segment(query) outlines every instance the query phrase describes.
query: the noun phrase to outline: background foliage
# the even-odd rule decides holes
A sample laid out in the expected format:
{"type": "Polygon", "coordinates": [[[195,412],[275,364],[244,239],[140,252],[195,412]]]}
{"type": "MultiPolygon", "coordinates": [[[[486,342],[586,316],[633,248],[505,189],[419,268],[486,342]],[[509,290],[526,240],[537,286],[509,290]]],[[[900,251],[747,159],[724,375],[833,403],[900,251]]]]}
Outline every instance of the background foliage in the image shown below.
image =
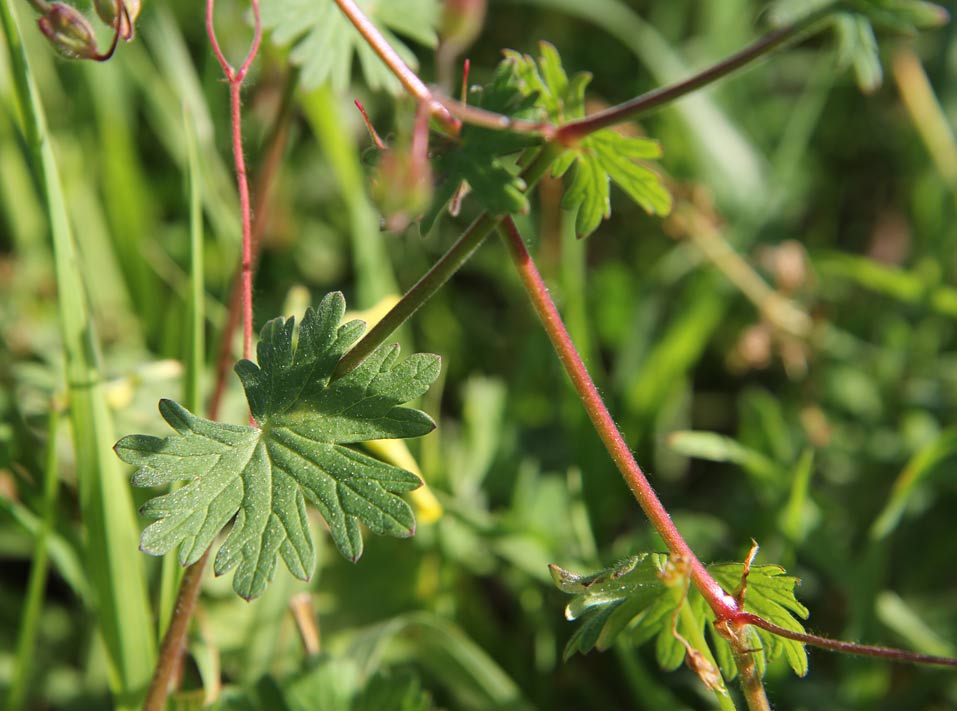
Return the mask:
{"type": "MultiPolygon", "coordinates": [[[[957,652],[957,537],[952,536],[957,442],[957,157],[951,145],[929,151],[922,137],[934,110],[905,111],[901,94],[917,86],[912,58],[921,59],[951,127],[957,119],[957,34],[953,25],[917,38],[891,37],[881,43],[886,83],[868,97],[825,34],[623,131],[654,137],[664,148],[659,163],[676,197],[672,219],[651,218],[613,189],[614,215],[586,242],[575,239],[575,215],[562,211],[556,184],[543,184],[522,227],[594,377],[637,454],[694,549],[707,561],[741,561],[755,537],[763,547],[757,563],[779,563],[803,581],[797,595],[812,613],[805,626],[818,633],[942,654],[957,652]],[[719,268],[728,245],[813,321],[818,337],[800,340],[755,306],[748,285],[719,268]]],[[[602,449],[522,293],[501,245],[490,241],[401,334],[404,349],[442,354],[443,376],[419,405],[437,420],[438,430],[409,446],[443,510],[410,540],[371,537],[357,566],[341,559],[320,531],[318,570],[307,585],[280,569],[268,594],[251,606],[231,595],[229,578],[207,581],[185,678],[187,689],[223,676],[225,707],[328,708],[676,708],[710,703],[692,673],[658,671],[653,644],[635,648],[623,637],[610,651],[561,659],[575,626],[563,618],[567,596],[553,587],[546,564],[594,571],[640,551],[662,550],[602,449]],[[322,632],[322,654],[307,661],[285,603],[308,591],[322,632]]],[[[210,53],[196,2],[148,3],[135,41],[104,66],[59,61],[32,29],[26,7],[16,7],[46,111],[103,350],[103,371],[117,431],[165,434],[155,409],[159,396],[180,397],[188,341],[189,205],[184,188],[190,134],[196,137],[205,228],[208,387],[238,248],[238,210],[229,173],[227,91],[210,53]]],[[[0,686],[8,686],[39,511],[46,449],[56,451],[61,482],[50,549],[52,574],[40,624],[29,697],[33,708],[108,708],[107,672],[80,551],[81,532],[74,452],[66,423],[48,442],[50,401],[64,392],[54,273],[45,215],[18,124],[5,53],[0,71],[0,592],[0,686]]],[[[383,234],[368,196],[369,141],[349,102],[361,97],[382,134],[404,131],[413,107],[355,82],[336,94],[321,85],[325,71],[305,66],[288,148],[278,178],[256,291],[256,326],[340,288],[351,305],[368,309],[418,278],[468,222],[473,205],[423,238],[414,230],[383,234]]],[[[488,81],[504,47],[535,56],[539,38],[559,47],[566,71],[593,73],[587,96],[592,110],[677,78],[744,45],[764,28],[763,2],[593,2],[585,20],[564,0],[492,1],[486,29],[470,53],[475,81],[488,81]]],[[[811,652],[809,677],[794,679],[781,658],[766,670],[773,701],[782,708],[957,708],[957,678],[953,674],[811,652]]],[[[253,179],[297,51],[269,41],[246,95],[246,143],[253,179]]],[[[249,33],[240,6],[222,2],[217,16],[227,55],[241,56],[249,33]]],[[[428,80],[435,67],[422,29],[405,33],[428,80]]],[[[245,422],[239,382],[231,380],[227,421],[245,422]]],[[[161,565],[143,560],[153,584],[161,565]]]]}

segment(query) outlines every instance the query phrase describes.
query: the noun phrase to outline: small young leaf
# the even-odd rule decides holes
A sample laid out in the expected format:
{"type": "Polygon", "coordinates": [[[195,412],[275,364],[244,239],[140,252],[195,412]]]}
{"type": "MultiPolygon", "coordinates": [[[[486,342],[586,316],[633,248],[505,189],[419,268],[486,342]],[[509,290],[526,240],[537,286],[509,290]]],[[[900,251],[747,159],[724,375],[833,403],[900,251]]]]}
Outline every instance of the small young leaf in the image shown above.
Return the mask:
{"type": "MultiPolygon", "coordinates": [[[[399,83],[332,0],[272,0],[262,6],[263,27],[273,30],[273,41],[280,46],[296,43],[290,55],[291,62],[301,67],[301,84],[311,90],[329,81],[338,92],[343,90],[349,85],[354,51],[358,56],[366,82],[373,89],[384,88],[396,93],[402,90],[399,83]]],[[[386,2],[373,2],[358,0],[358,4],[370,18],[405,62],[414,68],[417,64],[414,55],[390,30],[400,34],[428,47],[434,47],[437,42],[436,29],[439,17],[439,4],[437,0],[390,0],[386,2]]]]}
{"type": "Polygon", "coordinates": [[[638,615],[652,611],[657,615],[656,604],[669,590],[659,576],[667,561],[667,555],[646,553],[631,557],[609,568],[590,575],[578,575],[554,565],[550,566],[552,577],[558,589],[575,596],[566,608],[566,618],[570,620],[581,619],[582,623],[566,645],[564,655],[566,659],[576,652],[585,653],[596,647],[601,652],[609,647],[625,627],[638,615]]]}
{"type": "MultiPolygon", "coordinates": [[[[694,624],[710,627],[715,655],[726,678],[731,679],[736,674],[730,644],[714,630],[715,617],[702,596],[691,586],[683,603],[683,588],[679,585],[668,586],[662,578],[669,556],[662,554],[642,554],[627,559],[612,567],[590,575],[578,575],[551,565],[552,578],[560,590],[575,596],[565,609],[568,620],[581,620],[581,625],[572,636],[565,649],[566,659],[576,652],[586,653],[592,649],[606,650],[626,628],[636,646],[655,637],[658,662],[666,669],[678,668],[685,657],[685,647],[674,634],[675,612],[678,605],[688,604],[694,624]]],[[[774,565],[752,566],[746,583],[745,610],[787,629],[799,632],[805,631],[794,615],[806,619],[809,611],[793,596],[798,579],[785,575],[783,568],[774,565]]],[[[750,644],[760,669],[764,669],[767,662],[783,654],[796,674],[803,676],[807,671],[807,656],[803,643],[779,637],[757,628],[749,628],[750,644]]],[[[735,591],[740,583],[743,566],[739,563],[709,565],[708,570],[726,590],[735,591]]],[[[677,619],[677,632],[685,638],[691,637],[686,612],[677,619]]]]}
{"type": "Polygon", "coordinates": [[[215,557],[215,573],[222,574],[238,566],[233,583],[235,591],[248,600],[261,595],[274,575],[280,555],[296,578],[309,579],[315,551],[304,505],[307,499],[319,509],[341,554],[355,562],[362,554],[361,522],[376,533],[404,537],[412,535],[416,526],[410,506],[397,495],[417,488],[422,483],[414,474],[371,458],[345,445],[372,439],[416,437],[430,432],[435,424],[426,413],[399,405],[423,394],[439,374],[439,356],[418,353],[398,363],[398,346],[381,346],[348,376],[329,382],[334,367],[365,329],[359,320],[339,325],[346,308],[341,293],[327,295],[316,310],[308,309],[294,341],[294,319],[275,319],[264,326],[258,348],[258,365],[243,359],[236,367],[258,428],[219,423],[199,418],[169,399],[160,402],[160,412],[177,434],[164,438],[133,434],[120,440],[115,448],[120,458],[138,468],[132,479],[134,486],[147,487],[189,480],[183,488],[147,501],[141,512],[155,521],[143,531],[141,550],[158,556],[178,548],[181,565],[194,564],[231,519],[232,529],[215,557]]]}
{"type": "Polygon", "coordinates": [[[865,93],[872,93],[880,87],[883,81],[883,73],[876,38],[871,24],[865,16],[843,15],[835,18],[834,25],[838,40],[838,63],[842,68],[852,67],[859,89],[865,93]]]}
{"type": "MultiPolygon", "coordinates": [[[[587,237],[611,214],[609,181],[613,181],[649,214],[665,215],[671,211],[671,197],[657,173],[644,163],[659,158],[662,153],[660,144],[652,139],[624,135],[613,129],[604,129],[588,136],[569,148],[567,152],[553,167],[553,175],[559,177],[574,165],[575,169],[561,206],[569,210],[577,209],[576,230],[579,237],[587,237]]],[[[591,79],[591,74],[580,73],[568,78],[557,51],[550,43],[541,42],[539,60],[514,52],[506,52],[507,59],[513,63],[519,89],[527,96],[535,97],[537,105],[543,109],[552,122],[561,123],[585,117],[585,91],[591,79]]]]}
{"type": "MultiPolygon", "coordinates": [[[[800,633],[805,631],[802,625],[796,618],[807,619],[809,615],[808,609],[796,599],[794,589],[800,581],[795,577],[786,575],[782,567],[775,565],[751,566],[747,581],[747,589],[745,599],[745,610],[779,626],[800,633]]],[[[759,628],[749,628],[752,639],[757,636],[756,645],[764,651],[758,657],[772,661],[783,654],[796,675],[804,677],[808,669],[806,648],[803,643],[777,636],[759,628]]],[[[743,566],[740,562],[708,565],[708,572],[727,590],[736,590],[740,582],[743,566]]],[[[709,620],[713,621],[713,616],[708,609],[709,620]]]]}
{"type": "MultiPolygon", "coordinates": [[[[465,183],[483,208],[493,214],[520,214],[528,211],[528,200],[524,192],[526,184],[517,176],[514,162],[507,157],[540,141],[537,137],[525,134],[494,130],[476,125],[465,124],[456,143],[437,148],[434,154],[433,172],[439,177],[431,207],[422,218],[421,229],[423,234],[429,232],[444,208],[465,183]]],[[[514,118],[536,120],[541,119],[541,111],[535,107],[535,99],[518,91],[513,65],[507,59],[498,66],[491,82],[487,86],[472,88],[469,103],[476,107],[514,118]]]]}

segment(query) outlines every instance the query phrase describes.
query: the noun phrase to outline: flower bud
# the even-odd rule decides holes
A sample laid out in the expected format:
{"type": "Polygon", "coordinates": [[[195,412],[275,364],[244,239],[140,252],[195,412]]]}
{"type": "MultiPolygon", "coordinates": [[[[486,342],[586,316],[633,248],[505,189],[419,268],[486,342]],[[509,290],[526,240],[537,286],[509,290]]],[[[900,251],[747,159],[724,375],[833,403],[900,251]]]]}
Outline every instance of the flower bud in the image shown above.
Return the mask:
{"type": "Polygon", "coordinates": [[[73,7],[58,2],[50,3],[47,13],[38,19],[38,25],[40,30],[59,53],[66,57],[74,59],[90,59],[99,56],[92,27],[87,19],[73,7]]]}
{"type": "Polygon", "coordinates": [[[133,39],[135,29],[134,25],[141,8],[141,0],[94,0],[94,6],[97,14],[104,23],[115,29],[117,12],[119,12],[120,20],[120,38],[127,42],[133,39]]]}
{"type": "Polygon", "coordinates": [[[440,33],[443,44],[454,50],[454,54],[459,54],[471,45],[479,34],[483,26],[486,12],[487,0],[445,0],[443,10],[440,33]]]}
{"type": "Polygon", "coordinates": [[[431,167],[427,160],[418,159],[408,150],[399,150],[387,149],[383,154],[371,180],[372,196],[385,218],[386,228],[391,231],[400,231],[427,209],[431,202],[433,191],[431,167]]]}

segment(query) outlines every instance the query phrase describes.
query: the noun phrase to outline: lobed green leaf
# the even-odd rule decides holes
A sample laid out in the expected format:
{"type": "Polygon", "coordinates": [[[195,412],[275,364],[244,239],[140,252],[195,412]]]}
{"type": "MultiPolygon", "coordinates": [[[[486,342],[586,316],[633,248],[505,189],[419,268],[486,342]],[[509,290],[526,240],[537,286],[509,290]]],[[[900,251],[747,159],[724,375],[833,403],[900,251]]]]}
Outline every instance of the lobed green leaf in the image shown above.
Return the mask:
{"type": "MultiPolygon", "coordinates": [[[[422,219],[421,228],[423,234],[429,232],[440,214],[465,183],[471,195],[491,214],[523,214],[529,210],[528,199],[524,192],[526,186],[517,173],[517,167],[510,157],[522,149],[536,144],[540,140],[535,136],[496,130],[469,124],[465,124],[456,142],[438,148],[434,153],[433,168],[438,180],[432,204],[422,219]]],[[[514,118],[536,120],[542,119],[542,113],[535,105],[535,97],[523,94],[518,88],[514,64],[507,58],[497,68],[490,84],[471,89],[469,103],[476,107],[514,118]]]]}
{"type": "Polygon", "coordinates": [[[357,321],[339,325],[346,308],[341,293],[326,296],[317,309],[308,309],[297,333],[293,319],[274,319],[263,327],[257,352],[258,364],[243,359],[236,367],[258,427],[230,425],[200,418],[171,400],[160,401],[160,413],[177,434],[163,438],[141,435],[125,436],[115,447],[118,457],[137,467],[131,483],[145,488],[187,480],[184,487],[149,500],[140,511],[154,522],[143,531],[140,546],[144,552],[160,556],[177,548],[183,566],[196,562],[230,521],[234,524],[213,562],[217,575],[236,569],[233,588],[247,600],[261,595],[273,577],[280,557],[296,578],[309,579],[314,563],[314,548],[306,508],[307,499],[320,511],[341,554],[355,562],[362,554],[361,522],[377,534],[405,537],[414,534],[415,522],[411,509],[399,495],[422,484],[414,473],[378,461],[345,445],[373,439],[421,436],[435,427],[426,413],[400,405],[423,394],[439,374],[439,357],[420,353],[398,362],[399,346],[381,346],[347,376],[331,382],[331,373],[340,359],[365,328],[357,321]]]}
{"type": "MultiPolygon", "coordinates": [[[[681,585],[668,586],[662,578],[669,556],[662,554],[640,554],[594,574],[579,575],[555,566],[550,567],[556,586],[564,592],[574,596],[566,607],[566,619],[581,621],[565,648],[566,659],[576,652],[586,653],[592,649],[607,650],[625,630],[636,646],[655,638],[657,658],[663,669],[674,669],[681,665],[687,651],[674,633],[675,626],[684,638],[700,638],[700,633],[706,625],[710,630],[714,651],[725,678],[732,679],[736,673],[730,644],[714,630],[715,617],[702,596],[692,587],[685,598],[681,585]],[[678,605],[688,605],[683,614],[677,615],[678,605]]],[[[745,610],[787,629],[802,633],[804,629],[796,617],[807,619],[809,612],[795,597],[794,590],[799,581],[774,564],[751,567],[747,583],[745,610]]],[[[783,655],[796,674],[803,676],[807,671],[807,657],[804,644],[751,627],[747,630],[762,674],[766,663],[783,655]]],[[[740,583],[743,565],[739,563],[709,565],[708,570],[726,590],[736,591],[740,583]]]]}
{"type": "MultiPolygon", "coordinates": [[[[402,90],[399,83],[332,0],[273,0],[262,5],[262,19],[264,27],[272,30],[273,42],[280,46],[294,45],[289,59],[301,68],[301,84],[309,90],[329,82],[338,91],[346,90],[350,82],[354,54],[358,59],[366,82],[372,89],[387,89],[395,94],[402,90]]],[[[439,17],[439,4],[437,0],[391,0],[384,2],[357,0],[358,4],[404,61],[414,69],[417,65],[415,54],[396,37],[397,33],[427,47],[434,47],[437,43],[436,29],[439,17]]]]}
{"type": "MultiPolygon", "coordinates": [[[[603,129],[568,147],[566,153],[553,165],[553,175],[559,177],[575,166],[562,205],[567,210],[577,210],[576,231],[580,238],[588,236],[611,214],[610,181],[614,183],[649,214],[665,215],[671,211],[672,199],[660,176],[645,163],[662,155],[660,144],[652,139],[624,135],[613,129],[603,129]]],[[[513,52],[506,52],[507,60],[512,62],[517,87],[527,96],[535,98],[536,103],[553,123],[565,123],[585,116],[585,92],[592,76],[581,72],[569,78],[562,65],[560,56],[552,44],[541,42],[539,59],[513,52]]]]}

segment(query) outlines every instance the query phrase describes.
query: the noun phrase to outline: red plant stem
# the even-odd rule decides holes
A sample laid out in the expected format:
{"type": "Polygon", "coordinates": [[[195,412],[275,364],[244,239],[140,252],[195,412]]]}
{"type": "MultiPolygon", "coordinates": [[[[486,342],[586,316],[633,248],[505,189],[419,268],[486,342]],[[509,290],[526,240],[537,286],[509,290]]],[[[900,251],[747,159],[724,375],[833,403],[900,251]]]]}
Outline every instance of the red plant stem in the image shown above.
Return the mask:
{"type": "Polygon", "coordinates": [[[460,129],[460,124],[434,96],[427,86],[403,60],[353,0],[335,0],[336,4],[366,41],[396,77],[410,95],[428,107],[430,112],[450,134],[457,135],[460,129]]]}
{"type": "MultiPolygon", "coordinates": [[[[287,76],[282,102],[271,134],[267,140],[267,146],[264,159],[258,169],[253,194],[251,245],[251,272],[254,276],[269,215],[270,200],[275,179],[280,167],[288,138],[292,115],[294,91],[299,73],[294,71],[287,76]]],[[[217,411],[225,390],[228,374],[234,363],[232,352],[233,335],[238,325],[243,307],[244,285],[241,265],[233,281],[227,315],[227,320],[222,333],[217,361],[215,385],[208,406],[210,412],[217,411]]],[[[210,414],[211,419],[217,418],[210,414]]]]}
{"type": "Polygon", "coordinates": [[[215,55],[229,84],[231,112],[232,144],[242,215],[242,257],[243,321],[244,327],[243,358],[251,358],[253,332],[251,215],[247,175],[242,146],[241,119],[241,89],[247,73],[258,51],[261,39],[262,29],[258,0],[251,0],[254,18],[254,36],[247,54],[239,70],[234,69],[226,59],[218,43],[213,22],[215,0],[207,0],[206,13],[206,27],[209,40],[215,55]]]}
{"type": "Polygon", "coordinates": [[[446,108],[449,114],[463,123],[503,131],[507,131],[538,136],[547,141],[555,139],[560,131],[560,127],[546,121],[533,121],[524,119],[514,118],[465,103],[465,99],[458,101],[453,98],[436,94],[434,99],[446,108]]]}
{"type": "MultiPolygon", "coordinates": [[[[239,70],[235,70],[224,57],[217,40],[213,24],[214,0],[207,0],[206,27],[210,43],[228,81],[230,89],[233,148],[242,213],[243,235],[242,282],[244,326],[244,357],[250,357],[252,341],[252,232],[248,185],[241,141],[241,88],[246,75],[258,51],[261,38],[261,23],[258,0],[251,0],[255,24],[254,35],[249,51],[239,70]]],[[[171,680],[183,655],[188,628],[198,599],[202,578],[209,555],[208,549],[200,559],[185,571],[169,625],[160,648],[158,662],[144,702],[143,711],[162,711],[165,705],[171,680]]],[[[216,421],[223,390],[221,381],[225,380],[225,368],[218,373],[216,390],[209,409],[209,417],[216,421]]]]}
{"type": "Polygon", "coordinates": [[[599,130],[649,112],[697,90],[745,66],[796,38],[803,32],[823,18],[835,12],[838,4],[832,2],[792,24],[784,26],[764,35],[740,51],[683,81],[654,90],[617,105],[578,120],[561,125],[555,133],[555,139],[564,145],[572,145],[582,138],[599,130]]]}
{"type": "Polygon", "coordinates": [[[718,584],[693,552],[679,532],[639,466],[607,408],[578,353],[545,284],[510,216],[501,221],[500,229],[524,287],[561,362],[581,399],[587,413],[606,448],[644,512],[672,554],[682,556],[689,563],[691,580],[707,601],[719,620],[734,617],[740,612],[737,601],[718,584]]]}
{"type": "Polygon", "coordinates": [[[923,654],[899,649],[854,643],[798,632],[781,627],[751,613],[738,613],[729,621],[736,626],[749,624],[785,638],[833,651],[858,655],[882,658],[900,662],[953,667],[957,667],[957,659],[923,654]]]}

